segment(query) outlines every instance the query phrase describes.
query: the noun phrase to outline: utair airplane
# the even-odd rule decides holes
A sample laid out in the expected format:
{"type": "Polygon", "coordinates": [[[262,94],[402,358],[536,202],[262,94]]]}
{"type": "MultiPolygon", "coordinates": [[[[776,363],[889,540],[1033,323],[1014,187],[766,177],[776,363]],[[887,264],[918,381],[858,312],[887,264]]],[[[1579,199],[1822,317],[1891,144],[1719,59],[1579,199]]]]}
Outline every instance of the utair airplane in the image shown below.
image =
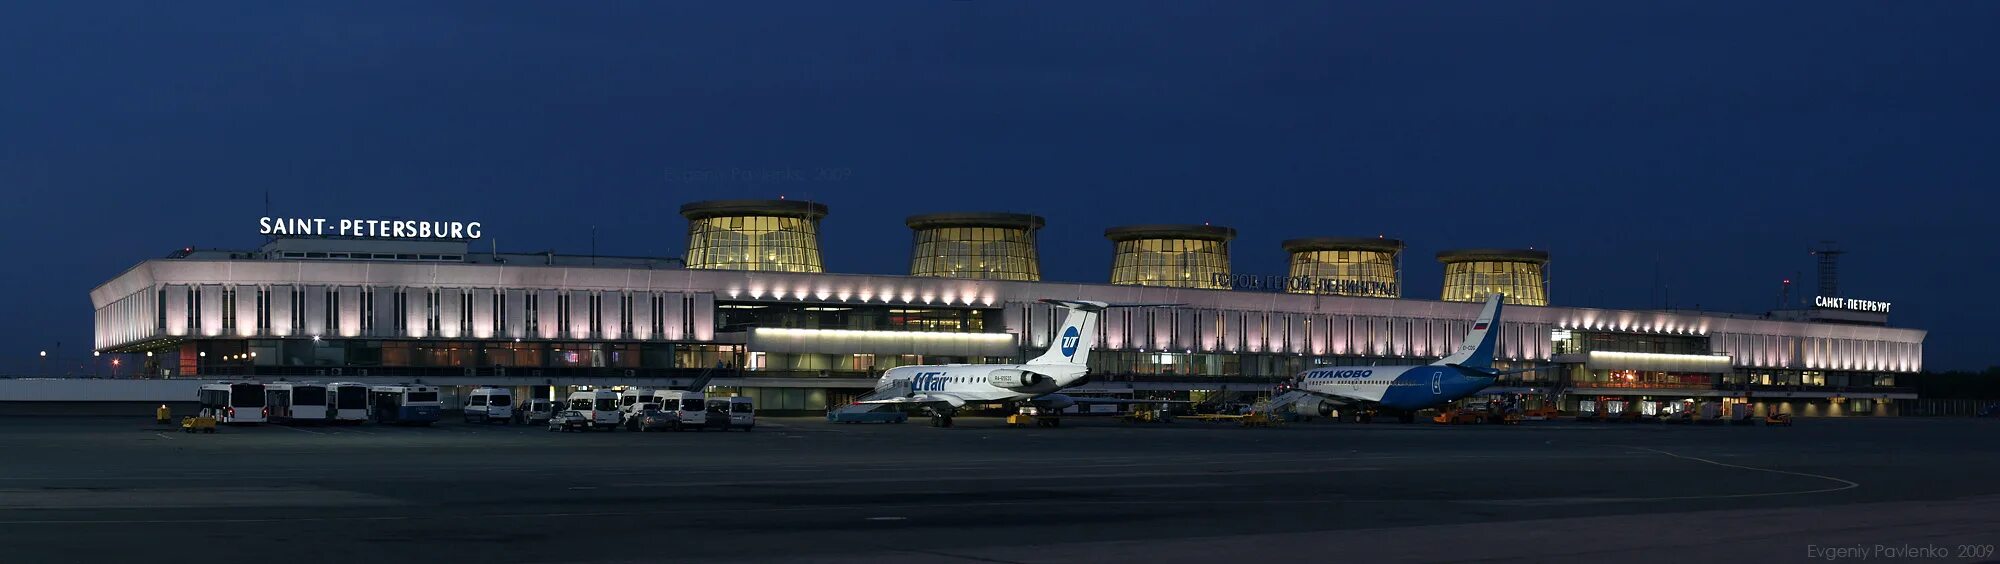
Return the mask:
{"type": "MultiPolygon", "coordinates": [[[[1093,404],[1169,403],[1157,401],[1070,397],[1055,392],[1087,381],[1087,359],[1096,341],[1098,314],[1113,304],[1090,301],[1045,300],[1040,301],[1057,305],[1068,310],[1062,327],[1045,353],[1022,364],[969,364],[901,366],[890,369],[882,375],[875,390],[855,403],[865,405],[893,405],[924,409],[932,413],[932,426],[950,427],[956,410],[968,404],[1005,404],[1033,406],[1043,413],[1055,413],[1072,405],[1093,404]]],[[[1059,419],[1042,417],[1045,425],[1058,425],[1059,419]]]]}
{"type": "MultiPolygon", "coordinates": [[[[1299,374],[1289,385],[1294,388],[1287,404],[1305,399],[1300,394],[1315,396],[1334,404],[1352,406],[1361,412],[1360,421],[1369,420],[1371,412],[1378,411],[1397,414],[1403,422],[1412,422],[1417,410],[1436,406],[1472,395],[1492,385],[1499,376],[1535,370],[1539,368],[1501,372],[1491,369],[1504,296],[1496,293],[1490,297],[1459,348],[1452,354],[1432,364],[1420,366],[1352,366],[1316,368],[1299,374]]],[[[1283,400],[1273,400],[1274,407],[1283,400]]]]}

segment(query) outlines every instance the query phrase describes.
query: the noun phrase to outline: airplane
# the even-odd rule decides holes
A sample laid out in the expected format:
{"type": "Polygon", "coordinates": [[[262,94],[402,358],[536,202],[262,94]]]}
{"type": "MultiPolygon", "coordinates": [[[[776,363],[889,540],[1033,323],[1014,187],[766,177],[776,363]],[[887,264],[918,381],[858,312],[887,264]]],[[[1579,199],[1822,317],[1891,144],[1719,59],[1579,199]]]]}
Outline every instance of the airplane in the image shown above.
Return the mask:
{"type": "MultiPolygon", "coordinates": [[[[1041,413],[1057,413],[1070,406],[1082,404],[1153,404],[1174,402],[1162,401],[1072,397],[1055,392],[1084,383],[1088,378],[1088,355],[1096,343],[1098,314],[1110,307],[1131,307],[1139,304],[1109,304],[1104,302],[1040,299],[1068,310],[1062,328],[1045,353],[1022,364],[976,364],[916,365],[891,368],[882,375],[874,391],[854,403],[864,405],[891,405],[924,409],[932,414],[932,427],[951,427],[956,410],[968,404],[1009,404],[1033,406],[1041,413]]],[[[1043,417],[1046,425],[1059,425],[1059,418],[1043,417]]]]}
{"type": "Polygon", "coordinates": [[[1421,366],[1347,366],[1315,368],[1298,374],[1289,385],[1294,394],[1288,404],[1305,398],[1297,393],[1316,397],[1334,404],[1355,406],[1361,409],[1360,421],[1367,422],[1371,417],[1370,411],[1395,412],[1404,423],[1413,422],[1417,410],[1433,407],[1475,394],[1493,384],[1499,376],[1552,368],[1546,367],[1496,372],[1492,367],[1496,336],[1500,325],[1504,295],[1492,294],[1460,346],[1454,353],[1436,362],[1421,366]]]}

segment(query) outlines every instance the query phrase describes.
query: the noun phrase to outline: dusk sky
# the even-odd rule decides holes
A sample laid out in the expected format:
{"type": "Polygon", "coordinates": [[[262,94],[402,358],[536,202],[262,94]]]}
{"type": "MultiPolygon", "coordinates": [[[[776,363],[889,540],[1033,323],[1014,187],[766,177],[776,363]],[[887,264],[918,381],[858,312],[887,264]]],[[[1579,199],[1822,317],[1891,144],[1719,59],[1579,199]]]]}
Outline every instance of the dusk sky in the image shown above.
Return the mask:
{"type": "Polygon", "coordinates": [[[1843,246],[1842,294],[1894,303],[1893,325],[1927,329],[1927,369],[1981,368],[1993,364],[1997,240],[1992,234],[2000,150],[2000,2],[1632,2],[968,2],[699,3],[658,2],[12,3],[0,9],[0,237],[8,250],[0,372],[37,373],[36,350],[88,357],[92,319],[88,290],[139,262],[183,246],[253,249],[268,192],[273,216],[480,220],[502,250],[588,253],[594,226],[600,254],[680,256],[687,238],[680,204],[707,199],[780,196],[826,202],[825,262],[831,272],[907,273],[910,214],[963,210],[1022,211],[1047,217],[1041,248],[1045,280],[1104,282],[1112,253],[1104,228],[1131,223],[1210,223],[1238,228],[1232,259],[1237,273],[1283,273],[1285,238],[1384,235],[1407,240],[1406,297],[1438,298],[1441,248],[1530,246],[1550,251],[1554,305],[1625,308],[1681,307],[1759,314],[1776,306],[1781,278],[1813,288],[1812,246],[1827,238],[1843,246]]]}

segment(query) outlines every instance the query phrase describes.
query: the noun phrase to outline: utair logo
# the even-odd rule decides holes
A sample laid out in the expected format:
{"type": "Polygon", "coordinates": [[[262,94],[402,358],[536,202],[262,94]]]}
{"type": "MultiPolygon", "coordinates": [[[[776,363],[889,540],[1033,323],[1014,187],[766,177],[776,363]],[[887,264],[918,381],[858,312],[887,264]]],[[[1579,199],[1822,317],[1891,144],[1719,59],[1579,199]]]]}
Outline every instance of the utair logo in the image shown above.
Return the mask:
{"type": "Polygon", "coordinates": [[[910,382],[910,391],[917,392],[945,391],[945,385],[944,372],[923,372],[915,375],[910,382]]]}
{"type": "Polygon", "coordinates": [[[1080,333],[1077,327],[1071,326],[1066,329],[1061,338],[1061,351],[1067,357],[1073,357],[1077,351],[1080,339],[1080,333]]]}

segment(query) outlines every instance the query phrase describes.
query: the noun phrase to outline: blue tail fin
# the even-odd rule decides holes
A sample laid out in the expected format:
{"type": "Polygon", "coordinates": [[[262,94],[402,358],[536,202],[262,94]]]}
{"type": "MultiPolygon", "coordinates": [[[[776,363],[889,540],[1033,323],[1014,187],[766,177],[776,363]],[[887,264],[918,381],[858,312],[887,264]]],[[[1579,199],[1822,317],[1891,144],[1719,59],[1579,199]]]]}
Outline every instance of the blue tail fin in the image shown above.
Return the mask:
{"type": "Polygon", "coordinates": [[[1502,294],[1495,293],[1490,296],[1484,308],[1457,351],[1433,365],[1455,365],[1486,370],[1492,366],[1495,348],[1495,341],[1501,320],[1501,311],[1504,299],[1502,294]]]}

